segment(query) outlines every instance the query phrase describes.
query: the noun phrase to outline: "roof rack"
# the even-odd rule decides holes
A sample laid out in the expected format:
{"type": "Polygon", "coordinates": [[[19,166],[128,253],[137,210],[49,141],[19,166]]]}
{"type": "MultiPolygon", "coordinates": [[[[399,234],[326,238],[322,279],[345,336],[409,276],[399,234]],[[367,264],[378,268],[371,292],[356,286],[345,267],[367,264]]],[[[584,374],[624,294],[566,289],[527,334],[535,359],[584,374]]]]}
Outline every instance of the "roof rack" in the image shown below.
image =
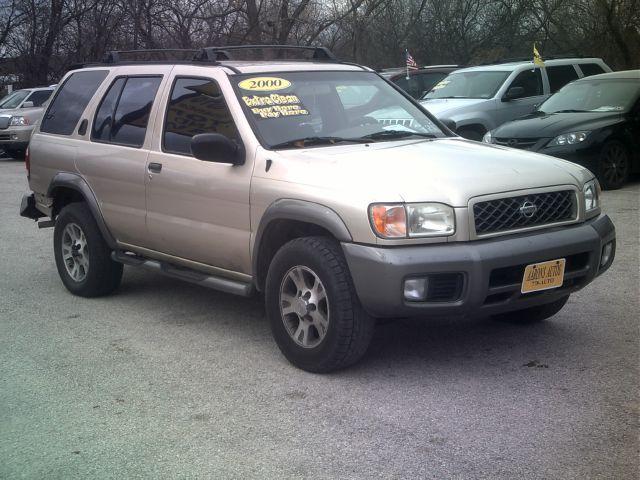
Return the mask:
{"type": "Polygon", "coordinates": [[[314,52],[310,60],[321,61],[339,62],[332,52],[327,47],[313,46],[279,45],[234,45],[236,46],[212,47],[205,47],[195,54],[194,59],[199,60],[217,61],[222,60],[233,60],[232,52],[242,50],[269,50],[284,51],[288,50],[307,51],[314,52]]]}
{"type": "MultiPolygon", "coordinates": [[[[533,62],[533,55],[529,56],[523,57],[518,57],[498,59],[493,61],[485,62],[478,65],[480,66],[489,65],[493,65],[505,63],[524,62],[533,62]]],[[[590,58],[583,55],[565,54],[555,55],[543,56],[543,61],[574,58],[590,58]]]]}
{"type": "MultiPolygon", "coordinates": [[[[313,53],[310,58],[296,59],[323,62],[332,62],[357,66],[365,70],[367,69],[361,65],[340,61],[328,48],[320,46],[274,45],[233,45],[220,47],[208,47],[197,49],[152,49],[109,51],[103,57],[102,62],[80,63],[71,66],[70,70],[90,67],[119,64],[151,64],[180,63],[196,64],[201,63],[225,67],[236,73],[241,72],[233,66],[220,62],[227,60],[235,60],[232,52],[251,50],[273,50],[277,52],[292,51],[313,53]]],[[[278,54],[277,58],[282,58],[282,54],[278,54]]]]}
{"type": "Polygon", "coordinates": [[[134,61],[135,62],[147,62],[170,61],[191,61],[199,50],[197,49],[141,49],[139,50],[133,50],[111,51],[107,52],[103,58],[102,63],[110,64],[134,61]]]}

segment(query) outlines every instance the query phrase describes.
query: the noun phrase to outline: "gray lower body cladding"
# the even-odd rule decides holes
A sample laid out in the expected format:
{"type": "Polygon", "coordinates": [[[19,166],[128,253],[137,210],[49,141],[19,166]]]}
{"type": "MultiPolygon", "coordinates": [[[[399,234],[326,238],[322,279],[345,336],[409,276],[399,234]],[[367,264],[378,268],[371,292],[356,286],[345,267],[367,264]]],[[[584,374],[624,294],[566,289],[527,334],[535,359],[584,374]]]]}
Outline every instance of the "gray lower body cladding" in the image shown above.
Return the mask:
{"type": "Polygon", "coordinates": [[[359,298],[368,314],[378,317],[435,316],[463,316],[480,317],[522,309],[551,302],[582,288],[609,267],[615,253],[615,227],[607,215],[602,215],[581,224],[524,234],[508,235],[491,239],[460,243],[384,248],[343,242],[343,248],[359,298]],[[431,274],[459,274],[462,285],[453,293],[456,297],[446,301],[409,302],[403,298],[404,279],[427,276],[431,274]],[[520,290],[525,265],[560,258],[567,259],[563,286],[553,289],[523,294],[520,290]],[[606,265],[600,266],[602,247],[609,242],[613,242],[613,253],[606,265]]]}

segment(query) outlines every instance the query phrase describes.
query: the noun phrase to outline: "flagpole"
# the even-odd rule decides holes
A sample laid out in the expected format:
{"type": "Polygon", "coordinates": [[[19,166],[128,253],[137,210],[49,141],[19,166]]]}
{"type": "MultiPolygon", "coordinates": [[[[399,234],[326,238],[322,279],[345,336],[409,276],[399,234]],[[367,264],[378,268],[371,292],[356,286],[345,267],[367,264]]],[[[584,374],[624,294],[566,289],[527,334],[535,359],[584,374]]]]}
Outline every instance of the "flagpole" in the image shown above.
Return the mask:
{"type": "Polygon", "coordinates": [[[410,78],[409,74],[408,55],[408,48],[406,48],[405,51],[405,56],[406,74],[406,80],[409,80],[410,78]]]}

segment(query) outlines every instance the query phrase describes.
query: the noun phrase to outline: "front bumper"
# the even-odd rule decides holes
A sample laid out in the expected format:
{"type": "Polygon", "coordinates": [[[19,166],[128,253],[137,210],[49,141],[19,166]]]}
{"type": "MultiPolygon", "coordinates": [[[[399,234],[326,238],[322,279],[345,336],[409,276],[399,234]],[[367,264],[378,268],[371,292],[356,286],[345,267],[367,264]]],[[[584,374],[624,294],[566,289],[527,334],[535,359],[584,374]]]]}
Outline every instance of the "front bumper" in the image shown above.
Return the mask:
{"type": "Polygon", "coordinates": [[[504,236],[486,240],[451,244],[385,248],[349,243],[342,244],[359,299],[367,312],[376,317],[435,316],[485,316],[517,310],[552,302],[582,288],[607,269],[611,264],[615,255],[615,227],[607,215],[601,215],[581,224],[529,233],[504,236]],[[403,297],[403,286],[405,278],[418,277],[437,273],[461,273],[462,285],[457,298],[446,302],[408,302],[403,297]],[[559,288],[524,294],[519,292],[525,265],[559,258],[567,259],[563,286],[559,288]],[[608,262],[600,267],[601,254],[604,244],[613,242],[613,251],[608,262]]]}
{"type": "Polygon", "coordinates": [[[6,148],[19,149],[27,148],[34,126],[30,125],[28,126],[21,126],[9,127],[6,129],[0,130],[0,149],[6,148]]]}

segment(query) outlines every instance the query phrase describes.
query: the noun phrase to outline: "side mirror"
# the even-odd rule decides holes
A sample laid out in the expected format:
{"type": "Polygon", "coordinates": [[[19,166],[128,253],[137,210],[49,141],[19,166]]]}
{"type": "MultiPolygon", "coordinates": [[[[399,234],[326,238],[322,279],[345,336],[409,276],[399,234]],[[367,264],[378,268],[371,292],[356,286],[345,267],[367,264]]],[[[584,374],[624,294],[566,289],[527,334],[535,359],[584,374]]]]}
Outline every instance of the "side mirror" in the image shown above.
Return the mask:
{"type": "Polygon", "coordinates": [[[243,146],[236,143],[232,140],[225,136],[217,133],[207,133],[193,136],[191,140],[191,151],[195,158],[200,160],[221,163],[227,163],[235,165],[242,165],[245,161],[245,152],[243,146]]]}
{"type": "Polygon", "coordinates": [[[508,101],[516,99],[521,98],[524,96],[525,92],[524,87],[511,87],[505,94],[502,98],[502,101],[508,101]]]}
{"type": "Polygon", "coordinates": [[[21,109],[22,108],[30,108],[34,107],[34,103],[31,101],[25,101],[22,105],[21,109]]]}

